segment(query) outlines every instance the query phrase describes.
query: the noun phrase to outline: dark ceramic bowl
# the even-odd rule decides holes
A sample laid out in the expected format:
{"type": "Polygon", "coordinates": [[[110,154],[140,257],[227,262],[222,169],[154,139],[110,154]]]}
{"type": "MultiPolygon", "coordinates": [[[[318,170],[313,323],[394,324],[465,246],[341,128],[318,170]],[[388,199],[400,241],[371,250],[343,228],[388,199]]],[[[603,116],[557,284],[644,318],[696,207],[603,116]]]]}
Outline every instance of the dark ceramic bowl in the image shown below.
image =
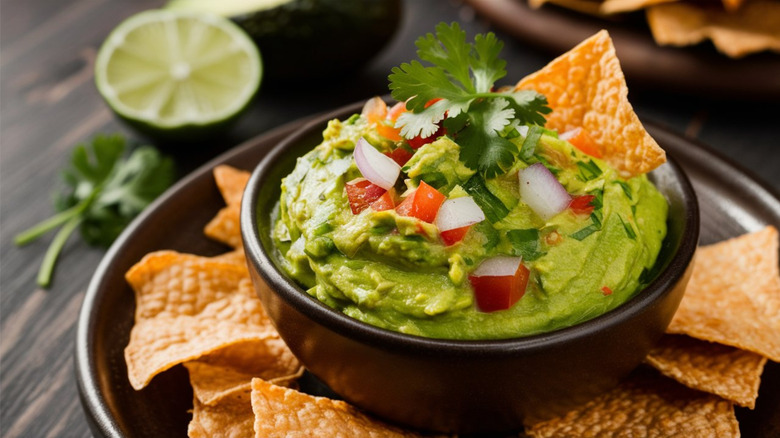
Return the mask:
{"type": "Polygon", "coordinates": [[[281,269],[270,234],[273,208],[280,196],[280,180],[294,168],[297,159],[318,144],[328,120],[346,117],[361,110],[357,104],[319,117],[282,142],[265,157],[252,174],[243,198],[241,217],[241,229],[252,278],[258,294],[280,334],[307,369],[347,401],[390,421],[427,430],[458,432],[508,431],[521,427],[524,420],[545,418],[557,414],[614,386],[640,363],[665,330],[677,308],[689,278],[699,233],[698,205],[692,187],[678,165],[672,161],[651,172],[651,179],[670,202],[668,230],[651,284],[630,300],[612,311],[576,326],[533,336],[503,340],[465,341],[433,339],[402,334],[375,327],[351,318],[327,306],[310,296],[281,269]]]}

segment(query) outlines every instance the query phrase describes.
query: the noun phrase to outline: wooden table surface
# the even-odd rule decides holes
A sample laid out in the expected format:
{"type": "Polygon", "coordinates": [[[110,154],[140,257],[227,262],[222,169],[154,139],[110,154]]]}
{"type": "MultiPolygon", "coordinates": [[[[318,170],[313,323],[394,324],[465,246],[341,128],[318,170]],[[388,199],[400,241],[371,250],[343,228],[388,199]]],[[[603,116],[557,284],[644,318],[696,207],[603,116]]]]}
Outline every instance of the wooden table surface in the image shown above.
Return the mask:
{"type": "MultiPolygon", "coordinates": [[[[136,135],[117,121],[96,92],[93,80],[93,65],[98,46],[114,26],[135,12],[161,6],[161,0],[2,0],[0,15],[0,143],[0,214],[2,255],[0,271],[0,434],[11,437],[78,437],[91,435],[79,402],[73,367],[73,354],[77,316],[88,283],[105,250],[88,246],[75,237],[68,241],[49,291],[36,287],[35,276],[50,236],[21,249],[12,243],[13,235],[54,213],[50,196],[73,146],[99,133],[123,132],[130,136],[136,135]]],[[[183,174],[238,143],[284,123],[374,95],[387,93],[386,76],[391,67],[414,58],[413,41],[440,21],[460,21],[471,35],[493,29],[506,43],[503,55],[508,61],[509,78],[517,79],[545,65],[553,56],[522,44],[496,28],[459,2],[443,0],[405,1],[403,22],[393,41],[363,70],[343,83],[313,82],[296,87],[264,87],[252,109],[225,138],[204,149],[170,151],[183,174]]],[[[750,170],[776,191],[780,190],[780,130],[777,119],[780,114],[780,102],[744,102],[720,99],[716,94],[706,97],[674,94],[637,85],[629,96],[641,118],[658,122],[683,135],[706,144],[750,170]]]]}

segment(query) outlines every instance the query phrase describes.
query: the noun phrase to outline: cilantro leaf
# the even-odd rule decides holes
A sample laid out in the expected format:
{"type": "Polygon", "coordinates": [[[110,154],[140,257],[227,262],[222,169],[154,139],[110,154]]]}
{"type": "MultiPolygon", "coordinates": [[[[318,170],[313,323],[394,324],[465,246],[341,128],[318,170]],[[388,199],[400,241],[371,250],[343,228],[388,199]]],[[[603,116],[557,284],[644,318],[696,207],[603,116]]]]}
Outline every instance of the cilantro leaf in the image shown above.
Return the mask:
{"type": "Polygon", "coordinates": [[[62,173],[66,189],[55,198],[55,204],[58,214],[17,235],[14,242],[18,245],[24,245],[33,241],[49,231],[62,226],[49,247],[43,261],[37,280],[40,286],[49,286],[55,262],[70,234],[78,228],[84,240],[91,245],[109,246],[130,222],[139,213],[173,183],[175,175],[173,162],[148,145],[137,148],[123,161],[126,145],[123,136],[96,136],[89,146],[81,144],[74,147],[69,165],[62,173]]]}
{"type": "Polygon", "coordinates": [[[449,136],[453,137],[461,147],[460,159],[467,167],[480,172],[486,177],[494,177],[510,168],[518,150],[508,139],[512,137],[518,124],[544,126],[545,115],[551,111],[544,96],[532,90],[498,92],[492,91],[496,81],[506,76],[506,61],[498,57],[504,45],[493,33],[476,35],[473,43],[467,43],[465,33],[457,23],[441,23],[436,26],[436,35],[429,33],[416,41],[418,58],[433,65],[426,66],[415,60],[393,68],[389,77],[391,94],[396,100],[405,101],[408,111],[401,115],[396,123],[403,137],[409,139],[419,136],[426,138],[437,132],[443,119],[449,136]],[[440,99],[431,105],[427,105],[434,99],[440,99]]]}

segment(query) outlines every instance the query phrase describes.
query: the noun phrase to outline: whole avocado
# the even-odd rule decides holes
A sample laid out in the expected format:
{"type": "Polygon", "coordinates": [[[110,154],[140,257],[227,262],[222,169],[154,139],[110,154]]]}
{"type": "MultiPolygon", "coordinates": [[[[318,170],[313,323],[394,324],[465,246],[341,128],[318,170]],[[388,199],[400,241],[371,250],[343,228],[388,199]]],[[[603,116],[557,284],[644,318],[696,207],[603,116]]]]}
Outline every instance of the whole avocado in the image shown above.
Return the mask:
{"type": "Polygon", "coordinates": [[[260,48],[266,77],[273,80],[298,80],[343,75],[360,68],[382,49],[394,34],[401,18],[401,0],[260,0],[241,2],[226,6],[223,2],[196,0],[172,0],[167,8],[186,9],[210,12],[229,17],[249,34],[260,48]]]}

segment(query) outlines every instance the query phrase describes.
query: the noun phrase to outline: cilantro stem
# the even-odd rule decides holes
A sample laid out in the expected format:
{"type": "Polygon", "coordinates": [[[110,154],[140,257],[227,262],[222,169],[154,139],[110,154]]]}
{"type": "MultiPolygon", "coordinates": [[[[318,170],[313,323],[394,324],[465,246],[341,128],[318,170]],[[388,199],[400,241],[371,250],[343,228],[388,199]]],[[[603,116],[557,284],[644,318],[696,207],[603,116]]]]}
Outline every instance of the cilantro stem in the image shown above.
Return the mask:
{"type": "Polygon", "coordinates": [[[58,231],[46,252],[37,277],[37,284],[42,287],[48,287],[50,283],[56,261],[64,246],[68,238],[81,222],[82,219],[78,214],[69,219],[62,228],[58,231]]]}
{"type": "Polygon", "coordinates": [[[95,197],[97,188],[92,194],[74,206],[55,215],[14,236],[14,243],[18,246],[22,246],[30,243],[49,231],[67,222],[73,218],[81,215],[90,205],[95,197]]]}

